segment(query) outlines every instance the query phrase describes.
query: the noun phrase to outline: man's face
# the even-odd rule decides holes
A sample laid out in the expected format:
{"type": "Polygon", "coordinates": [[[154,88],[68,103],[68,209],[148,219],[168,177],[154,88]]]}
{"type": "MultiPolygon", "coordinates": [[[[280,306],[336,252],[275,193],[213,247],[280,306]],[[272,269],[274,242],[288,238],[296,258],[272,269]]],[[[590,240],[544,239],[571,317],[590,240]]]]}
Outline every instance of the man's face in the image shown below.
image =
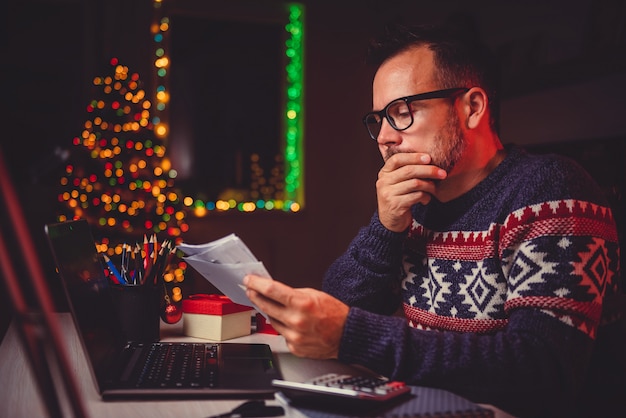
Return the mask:
{"type": "MultiPolygon", "coordinates": [[[[410,103],[413,114],[413,124],[404,131],[397,131],[391,127],[386,119],[383,120],[381,130],[377,140],[381,154],[386,161],[392,155],[399,152],[421,152],[430,154],[433,164],[449,172],[460,158],[465,148],[465,141],[457,110],[449,99],[432,99],[410,103]]],[[[373,110],[381,110],[390,102],[398,98],[441,89],[434,79],[435,69],[432,51],[425,47],[417,47],[404,52],[390,59],[381,65],[375,76],[373,86],[373,110]]]]}

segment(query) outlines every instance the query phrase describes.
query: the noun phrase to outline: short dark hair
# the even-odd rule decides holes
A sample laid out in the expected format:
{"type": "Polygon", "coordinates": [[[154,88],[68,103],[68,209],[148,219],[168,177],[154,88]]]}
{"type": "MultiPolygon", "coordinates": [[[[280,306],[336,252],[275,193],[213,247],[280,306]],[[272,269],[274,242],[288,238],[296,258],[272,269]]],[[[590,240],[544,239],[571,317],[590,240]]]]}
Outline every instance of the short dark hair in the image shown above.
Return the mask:
{"type": "Polygon", "coordinates": [[[475,27],[467,21],[451,19],[439,24],[419,25],[407,26],[400,24],[391,24],[386,26],[383,34],[371,41],[368,50],[368,62],[377,67],[390,58],[413,47],[420,46],[426,46],[434,52],[434,63],[439,71],[435,76],[440,88],[469,87],[477,86],[483,88],[488,95],[491,127],[497,133],[499,129],[499,94],[500,72],[497,58],[481,40],[475,27]]]}

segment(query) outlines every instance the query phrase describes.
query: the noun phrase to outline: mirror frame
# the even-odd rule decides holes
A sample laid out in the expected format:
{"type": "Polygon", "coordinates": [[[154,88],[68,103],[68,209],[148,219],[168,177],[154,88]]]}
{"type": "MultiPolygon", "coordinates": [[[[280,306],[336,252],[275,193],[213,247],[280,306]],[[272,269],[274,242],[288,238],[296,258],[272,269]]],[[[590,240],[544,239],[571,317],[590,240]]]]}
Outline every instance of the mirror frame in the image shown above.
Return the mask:
{"type": "Polygon", "coordinates": [[[196,191],[184,190],[179,191],[184,205],[199,218],[213,212],[243,212],[276,211],[292,213],[299,212],[305,208],[304,175],[304,25],[305,20],[304,5],[296,3],[271,2],[272,7],[268,7],[268,2],[240,0],[229,1],[227,6],[213,11],[210,3],[202,0],[153,0],[154,16],[151,31],[154,47],[153,63],[155,92],[152,114],[155,135],[163,139],[166,145],[169,133],[169,97],[176,91],[170,91],[169,76],[171,61],[169,54],[170,16],[178,11],[190,12],[215,13],[212,17],[218,18],[222,15],[260,18],[283,21],[286,34],[284,49],[286,61],[284,73],[284,85],[281,92],[283,97],[281,110],[282,130],[280,146],[284,163],[283,199],[277,199],[249,201],[226,200],[206,201],[199,197],[200,193],[196,191]]]}

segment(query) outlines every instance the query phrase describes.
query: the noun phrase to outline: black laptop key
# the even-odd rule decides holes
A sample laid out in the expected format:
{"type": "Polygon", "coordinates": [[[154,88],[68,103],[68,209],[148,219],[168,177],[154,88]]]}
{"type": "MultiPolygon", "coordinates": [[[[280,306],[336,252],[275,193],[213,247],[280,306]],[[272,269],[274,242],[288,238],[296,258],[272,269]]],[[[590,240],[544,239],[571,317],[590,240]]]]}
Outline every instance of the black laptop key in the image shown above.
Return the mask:
{"type": "Polygon", "coordinates": [[[218,349],[217,345],[213,345],[211,348],[206,351],[204,364],[205,364],[204,372],[205,374],[204,379],[206,387],[216,387],[218,383],[218,369],[219,365],[218,356],[218,349]]]}

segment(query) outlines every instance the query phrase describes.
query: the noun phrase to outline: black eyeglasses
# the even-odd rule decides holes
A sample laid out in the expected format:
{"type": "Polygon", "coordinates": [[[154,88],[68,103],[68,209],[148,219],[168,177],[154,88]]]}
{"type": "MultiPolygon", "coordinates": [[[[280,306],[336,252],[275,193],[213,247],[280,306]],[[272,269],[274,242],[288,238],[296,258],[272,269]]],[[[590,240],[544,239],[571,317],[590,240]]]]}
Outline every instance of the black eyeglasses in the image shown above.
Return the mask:
{"type": "Polygon", "coordinates": [[[469,88],[450,88],[448,89],[438,90],[400,98],[394,100],[385,106],[382,110],[368,113],[363,117],[363,122],[366,127],[371,138],[376,141],[381,129],[383,118],[386,118],[391,126],[398,131],[402,131],[408,129],[413,123],[413,113],[410,107],[410,103],[416,101],[440,98],[449,98],[461,93],[469,92],[469,88]]]}

